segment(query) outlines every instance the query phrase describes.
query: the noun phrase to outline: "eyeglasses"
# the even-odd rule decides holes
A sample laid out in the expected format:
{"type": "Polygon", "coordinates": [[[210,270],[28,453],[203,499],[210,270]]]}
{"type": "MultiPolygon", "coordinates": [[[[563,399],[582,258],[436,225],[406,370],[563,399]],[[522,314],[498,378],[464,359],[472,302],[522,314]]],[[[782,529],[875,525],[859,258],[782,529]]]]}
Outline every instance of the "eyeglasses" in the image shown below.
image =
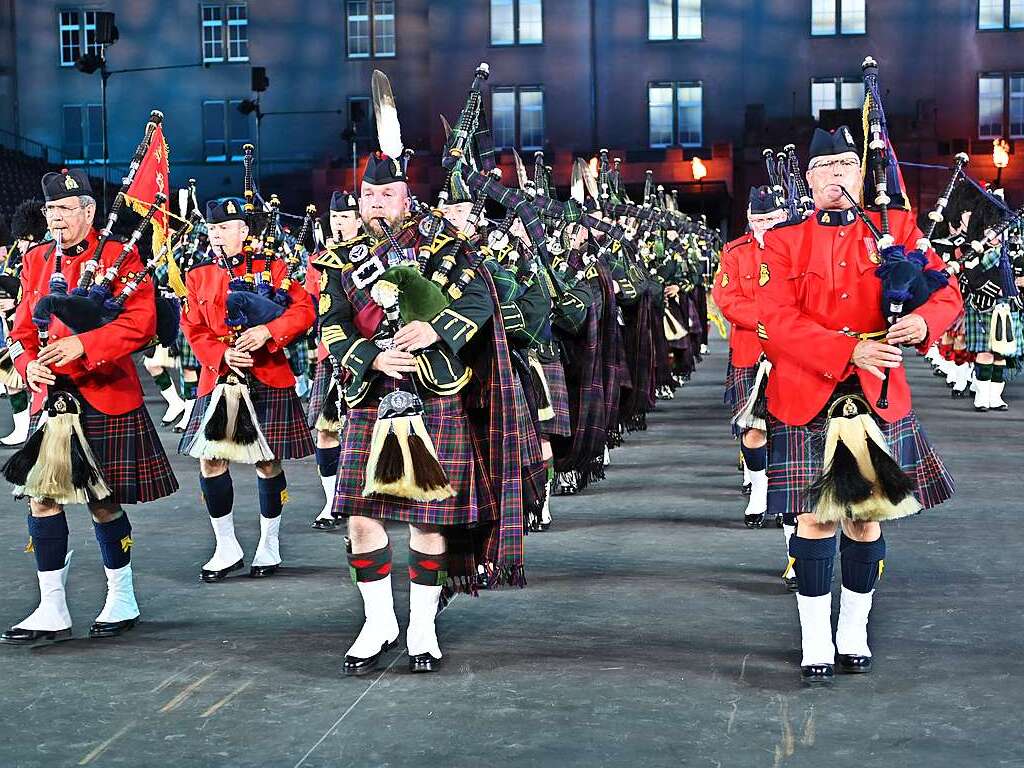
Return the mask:
{"type": "Polygon", "coordinates": [[[817,170],[821,169],[832,170],[836,168],[840,168],[844,170],[849,170],[860,166],[859,161],[847,158],[845,159],[829,161],[809,166],[809,170],[817,170]]]}
{"type": "Polygon", "coordinates": [[[73,207],[61,206],[43,206],[40,210],[45,217],[50,217],[58,215],[64,216],[78,211],[83,210],[82,206],[73,207]]]}

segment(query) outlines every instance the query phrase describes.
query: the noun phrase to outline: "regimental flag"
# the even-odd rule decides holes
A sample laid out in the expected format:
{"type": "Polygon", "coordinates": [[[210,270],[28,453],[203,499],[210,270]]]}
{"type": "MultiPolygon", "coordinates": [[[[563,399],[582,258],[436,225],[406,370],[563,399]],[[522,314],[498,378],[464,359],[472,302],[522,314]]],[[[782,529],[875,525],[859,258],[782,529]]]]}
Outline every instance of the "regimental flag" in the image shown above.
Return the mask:
{"type": "MultiPolygon", "coordinates": [[[[169,149],[163,133],[162,125],[157,125],[153,133],[148,147],[131,185],[127,191],[127,199],[133,210],[143,216],[155,199],[156,193],[162,193],[169,200],[170,196],[169,149]]],[[[152,250],[154,255],[158,254],[169,236],[169,202],[165,203],[152,217],[152,250]]],[[[186,290],[178,266],[173,257],[169,253],[167,258],[168,272],[168,283],[177,296],[185,296],[186,290]]]]}
{"type": "MultiPolygon", "coordinates": [[[[886,173],[887,193],[890,200],[888,207],[901,209],[909,211],[911,208],[902,173],[890,140],[884,111],[879,103],[882,131],[885,141],[885,150],[888,160],[886,173]]],[[[864,181],[863,185],[862,204],[867,210],[877,210],[875,203],[876,189],[869,161],[869,145],[871,138],[869,119],[872,97],[870,88],[866,88],[862,111],[862,120],[864,140],[861,169],[864,181]]]]}

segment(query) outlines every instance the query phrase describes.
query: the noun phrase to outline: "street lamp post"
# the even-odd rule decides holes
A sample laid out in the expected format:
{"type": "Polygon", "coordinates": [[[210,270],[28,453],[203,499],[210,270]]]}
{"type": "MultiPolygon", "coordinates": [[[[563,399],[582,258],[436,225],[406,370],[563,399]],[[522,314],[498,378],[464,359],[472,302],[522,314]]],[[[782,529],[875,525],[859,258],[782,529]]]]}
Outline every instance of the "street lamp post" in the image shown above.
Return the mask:
{"type": "Polygon", "coordinates": [[[997,176],[995,182],[995,189],[1001,188],[1001,175],[1004,168],[1008,166],[1009,160],[1009,144],[1004,138],[998,138],[993,141],[993,151],[992,156],[994,165],[997,170],[997,176]]]}

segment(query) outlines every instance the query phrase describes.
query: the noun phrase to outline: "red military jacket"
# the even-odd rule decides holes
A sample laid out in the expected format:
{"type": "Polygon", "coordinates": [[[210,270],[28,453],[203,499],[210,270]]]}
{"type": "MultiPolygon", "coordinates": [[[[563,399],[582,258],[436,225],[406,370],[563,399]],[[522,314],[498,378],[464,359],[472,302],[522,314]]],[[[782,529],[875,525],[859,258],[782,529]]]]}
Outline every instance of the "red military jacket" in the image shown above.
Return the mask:
{"type": "Polygon", "coordinates": [[[731,363],[737,367],[749,367],[756,363],[762,351],[761,344],[756,334],[756,326],[758,318],[755,290],[762,250],[752,234],[748,233],[724,245],[720,260],[720,266],[712,288],[713,299],[732,326],[730,337],[731,363]]]}
{"type": "MultiPolygon", "coordinates": [[[[321,255],[324,251],[319,251],[309,255],[306,271],[304,286],[305,290],[319,303],[321,288],[321,271],[314,265],[313,261],[321,255]]],[[[330,354],[322,342],[318,341],[317,348],[317,363],[321,362],[330,354]]]]}
{"type": "MultiPolygon", "coordinates": [[[[227,310],[226,305],[229,277],[227,271],[220,262],[211,260],[190,270],[186,278],[187,296],[182,308],[182,329],[201,365],[198,395],[204,396],[212,391],[219,377],[229,371],[223,359],[224,353],[234,342],[234,335],[226,324],[227,310]]],[[[250,371],[262,383],[270,387],[281,388],[294,386],[295,379],[284,353],[284,348],[298,336],[309,330],[315,321],[316,315],[310,296],[299,282],[292,282],[287,290],[292,301],[280,316],[266,325],[272,336],[264,346],[252,353],[254,364],[250,371]]],[[[280,287],[288,276],[286,263],[274,259],[270,263],[271,279],[274,287],[280,287]]],[[[241,255],[231,258],[232,275],[238,277],[245,276],[245,261],[241,255]]],[[[254,260],[253,271],[258,272],[265,268],[265,262],[257,255],[254,260]]]]}
{"type": "MultiPolygon", "coordinates": [[[[113,321],[97,329],[79,334],[85,355],[64,366],[51,366],[53,374],[68,376],[88,403],[97,410],[108,415],[121,415],[141,406],[143,402],[142,388],[131,355],[152,340],[156,329],[155,300],[152,280],[147,278],[127,301],[121,314],[113,321]]],[[[56,253],[50,253],[53,243],[46,242],[32,248],[25,254],[21,276],[21,295],[10,336],[12,343],[12,360],[20,375],[25,379],[27,365],[38,357],[40,349],[37,329],[32,321],[33,310],[40,299],[49,294],[49,281],[56,263],[56,253]]],[[[62,270],[71,289],[78,284],[82,267],[91,257],[98,241],[98,233],[91,229],[84,241],[65,249],[62,270]]],[[[124,262],[112,290],[116,296],[128,280],[144,269],[137,251],[133,248],[124,262]]],[[[120,242],[108,240],[102,251],[97,278],[117,259],[124,245],[120,242]]],[[[49,340],[54,341],[76,334],[54,316],[49,329],[49,340]]],[[[42,392],[33,394],[32,413],[39,411],[45,402],[46,386],[42,392]]]]}
{"type": "MultiPolygon", "coordinates": [[[[765,236],[766,247],[758,271],[756,332],[773,367],[767,390],[769,412],[788,425],[804,425],[822,410],[839,382],[855,373],[869,403],[884,420],[890,423],[906,416],[911,408],[911,394],[903,367],[891,369],[887,408],[879,409],[875,406],[883,381],[851,364],[852,353],[859,341],[857,334],[885,331],[886,326],[881,297],[881,280],[873,274],[880,261],[874,236],[853,211],[819,211],[800,224],[771,230],[765,236]]],[[[926,303],[913,311],[926,321],[929,335],[918,348],[923,351],[948,328],[962,308],[962,299],[955,277],[947,286],[934,293],[926,303]]],[[[891,232],[896,242],[912,250],[921,234],[909,212],[894,209],[889,214],[891,232]]],[[[943,269],[943,263],[933,250],[927,251],[929,269],[943,269]]],[[[880,217],[869,214],[877,224],[880,217]]]]}

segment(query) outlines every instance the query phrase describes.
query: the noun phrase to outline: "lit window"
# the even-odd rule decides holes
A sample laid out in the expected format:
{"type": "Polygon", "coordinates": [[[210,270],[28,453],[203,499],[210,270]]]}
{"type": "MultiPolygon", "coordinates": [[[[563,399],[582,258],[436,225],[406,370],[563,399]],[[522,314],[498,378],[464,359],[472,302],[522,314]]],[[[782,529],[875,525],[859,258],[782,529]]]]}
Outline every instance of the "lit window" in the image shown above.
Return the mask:
{"type": "Polygon", "coordinates": [[[498,149],[505,149],[515,146],[515,89],[495,89],[492,93],[492,129],[494,146],[498,149]]]}
{"type": "Polygon", "coordinates": [[[669,40],[673,38],[673,0],[649,0],[648,7],[648,40],[669,40]]]}
{"type": "Polygon", "coordinates": [[[520,144],[521,149],[535,150],[542,149],[544,141],[543,92],[538,89],[519,89],[520,144]]]}
{"type": "Polygon", "coordinates": [[[863,106],[864,96],[864,86],[862,81],[857,79],[831,78],[814,78],[811,83],[811,112],[815,120],[819,120],[821,110],[850,109],[859,109],[863,106]]]}
{"type": "Polygon", "coordinates": [[[865,0],[811,0],[811,36],[857,35],[866,33],[866,15],[865,0]]]}
{"type": "Polygon", "coordinates": [[[983,75],[979,77],[978,98],[978,139],[990,139],[1002,137],[1004,102],[1004,79],[1002,75],[983,75]]]}
{"type": "Polygon", "coordinates": [[[678,10],[677,39],[702,39],[702,19],[701,0],[678,0],[678,10]]]}
{"type": "Polygon", "coordinates": [[[492,45],[539,44],[543,41],[543,15],[542,0],[490,0],[490,40],[492,45]]]}
{"type": "Polygon", "coordinates": [[[1009,133],[1011,138],[1024,138],[1024,74],[1016,74],[1009,77],[1010,104],[1010,117],[1009,133]]]}
{"type": "Polygon", "coordinates": [[[679,136],[678,143],[685,147],[702,147],[702,85],[698,83],[682,83],[677,88],[677,101],[679,136]]]}
{"type": "Polygon", "coordinates": [[[396,50],[396,21],[394,0],[346,0],[346,11],[347,54],[349,58],[394,57],[396,50]]]}
{"type": "Polygon", "coordinates": [[[670,85],[650,85],[649,90],[649,143],[652,148],[665,147],[670,146],[673,142],[673,118],[674,106],[673,101],[674,87],[670,85]]]}
{"type": "Polygon", "coordinates": [[[997,29],[1002,29],[1004,26],[1004,0],[979,0],[978,7],[978,29],[984,30],[997,29]]]}

